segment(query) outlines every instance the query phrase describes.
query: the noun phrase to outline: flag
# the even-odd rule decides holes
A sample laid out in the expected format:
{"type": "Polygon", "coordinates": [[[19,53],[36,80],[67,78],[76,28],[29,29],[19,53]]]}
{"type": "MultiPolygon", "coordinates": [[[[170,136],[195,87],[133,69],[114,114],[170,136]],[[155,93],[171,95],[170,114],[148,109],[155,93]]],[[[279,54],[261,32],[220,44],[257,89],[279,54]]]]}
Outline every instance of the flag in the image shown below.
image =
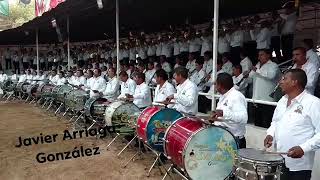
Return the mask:
{"type": "Polygon", "coordinates": [[[9,16],[9,5],[8,0],[0,0],[0,15],[9,16]]]}

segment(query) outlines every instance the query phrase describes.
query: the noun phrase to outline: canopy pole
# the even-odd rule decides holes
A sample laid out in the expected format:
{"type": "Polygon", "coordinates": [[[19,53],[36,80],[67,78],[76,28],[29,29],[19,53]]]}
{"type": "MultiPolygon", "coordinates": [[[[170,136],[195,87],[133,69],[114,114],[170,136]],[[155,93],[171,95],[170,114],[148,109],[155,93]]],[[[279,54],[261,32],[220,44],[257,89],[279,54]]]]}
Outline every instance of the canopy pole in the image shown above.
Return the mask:
{"type": "Polygon", "coordinates": [[[116,46],[117,62],[117,76],[119,79],[120,69],[119,54],[119,0],[116,0],[116,46]]]}
{"type": "Polygon", "coordinates": [[[67,21],[67,37],[68,35],[67,40],[67,52],[68,56],[67,54],[68,65],[68,69],[69,71],[71,66],[70,59],[70,38],[69,27],[70,29],[69,22],[69,16],[68,14],[67,21]]]}
{"type": "MultiPolygon", "coordinates": [[[[216,78],[217,68],[218,52],[218,34],[219,16],[219,0],[214,0],[214,10],[213,27],[213,69],[211,77],[213,82],[215,82],[216,78]]],[[[216,108],[215,91],[215,84],[213,83],[212,87],[214,91],[213,90],[212,103],[212,110],[214,111],[216,108]]]]}
{"type": "Polygon", "coordinates": [[[36,32],[36,55],[37,69],[37,74],[39,74],[40,67],[39,66],[39,41],[38,43],[39,37],[38,39],[39,34],[37,33],[39,33],[39,29],[37,27],[36,32]]]}

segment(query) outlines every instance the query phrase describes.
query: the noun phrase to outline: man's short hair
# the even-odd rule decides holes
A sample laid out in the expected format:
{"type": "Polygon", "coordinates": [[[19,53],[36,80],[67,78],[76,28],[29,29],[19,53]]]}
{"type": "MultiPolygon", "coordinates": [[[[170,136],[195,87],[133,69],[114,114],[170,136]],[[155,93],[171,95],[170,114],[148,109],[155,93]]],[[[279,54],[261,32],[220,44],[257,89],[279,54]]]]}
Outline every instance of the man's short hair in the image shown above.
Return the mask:
{"type": "Polygon", "coordinates": [[[229,59],[227,60],[231,60],[231,54],[228,52],[226,52],[222,54],[222,59],[223,57],[229,59]]]}
{"type": "Polygon", "coordinates": [[[300,69],[291,69],[287,71],[286,74],[291,73],[291,77],[293,80],[297,80],[298,83],[300,87],[304,89],[306,87],[307,83],[307,76],[304,70],[300,69]]]}
{"type": "Polygon", "coordinates": [[[304,54],[306,54],[306,49],[303,47],[297,47],[292,50],[295,51],[297,50],[300,51],[304,54]]]}
{"type": "Polygon", "coordinates": [[[272,53],[270,49],[260,49],[259,52],[263,52],[269,55],[272,55],[272,53]]]}
{"type": "Polygon", "coordinates": [[[205,64],[204,63],[204,61],[201,57],[201,59],[197,59],[195,63],[201,65],[205,64]]]}
{"type": "Polygon", "coordinates": [[[97,70],[98,73],[101,74],[101,69],[97,68],[94,69],[97,70]]]}
{"type": "Polygon", "coordinates": [[[109,70],[110,70],[114,73],[116,73],[116,69],[112,67],[110,67],[109,70]]]}
{"type": "Polygon", "coordinates": [[[184,67],[178,67],[174,70],[176,75],[179,75],[186,79],[188,78],[188,69],[187,69],[184,67]]]}
{"type": "Polygon", "coordinates": [[[236,69],[239,69],[241,73],[242,71],[242,66],[240,65],[234,65],[235,70],[236,69]]]}
{"type": "Polygon", "coordinates": [[[230,74],[226,73],[219,73],[217,76],[216,83],[222,86],[224,89],[229,90],[234,86],[232,76],[230,74]]]}
{"type": "Polygon", "coordinates": [[[168,80],[168,75],[165,70],[161,69],[160,69],[156,71],[156,76],[161,78],[163,80],[168,80]]]}
{"type": "Polygon", "coordinates": [[[128,75],[126,71],[121,71],[119,75],[119,76],[128,77],[128,75]]]}
{"type": "Polygon", "coordinates": [[[135,77],[138,78],[143,79],[141,80],[145,81],[145,74],[141,72],[136,72],[135,77]]]}

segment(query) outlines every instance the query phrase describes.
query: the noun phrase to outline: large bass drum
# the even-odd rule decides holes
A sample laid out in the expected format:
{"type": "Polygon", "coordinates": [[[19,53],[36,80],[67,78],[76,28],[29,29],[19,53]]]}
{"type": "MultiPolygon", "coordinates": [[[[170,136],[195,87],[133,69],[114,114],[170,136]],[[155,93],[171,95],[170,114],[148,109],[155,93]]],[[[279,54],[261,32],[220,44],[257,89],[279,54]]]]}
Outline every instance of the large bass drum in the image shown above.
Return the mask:
{"type": "Polygon", "coordinates": [[[79,111],[83,110],[86,102],[89,98],[89,94],[83,90],[75,89],[77,90],[72,90],[67,93],[66,96],[66,100],[65,102],[67,107],[72,110],[75,111],[79,111]]]}
{"type": "Polygon", "coordinates": [[[104,118],[105,111],[107,107],[110,103],[106,98],[98,97],[93,97],[89,99],[86,102],[84,107],[85,111],[85,115],[90,118],[92,119],[96,119],[103,120],[104,118]]]}
{"type": "Polygon", "coordinates": [[[28,95],[28,96],[33,97],[37,96],[36,95],[38,84],[31,84],[27,86],[27,91],[26,91],[28,95]]]}
{"type": "Polygon", "coordinates": [[[52,93],[56,101],[62,103],[65,101],[65,97],[69,92],[73,90],[73,88],[71,86],[67,85],[58,85],[60,86],[56,86],[52,91],[52,93]]]}
{"type": "Polygon", "coordinates": [[[149,145],[154,149],[160,152],[163,152],[163,139],[166,129],[176,120],[182,117],[183,115],[179,112],[173,109],[160,107],[161,106],[152,106],[154,107],[149,107],[143,110],[143,111],[140,115],[137,121],[137,134],[139,138],[149,145]]]}
{"type": "Polygon", "coordinates": [[[113,126],[117,128],[120,128],[124,126],[129,127],[128,131],[133,132],[136,126],[136,120],[138,117],[141,111],[140,110],[137,106],[132,103],[130,103],[122,101],[115,101],[108,106],[105,111],[105,125],[108,126],[113,126]]]}
{"type": "Polygon", "coordinates": [[[216,126],[205,126],[200,119],[192,117],[183,117],[172,123],[170,127],[168,128],[164,137],[165,141],[164,146],[165,155],[188,176],[192,179],[197,180],[205,180],[209,179],[222,180],[227,178],[232,172],[234,162],[237,152],[237,144],[233,135],[226,129],[216,126]]]}
{"type": "Polygon", "coordinates": [[[29,84],[28,82],[19,82],[16,87],[16,92],[19,92],[26,93],[27,87],[29,84]]]}
{"type": "Polygon", "coordinates": [[[53,98],[53,96],[52,92],[55,87],[54,85],[50,84],[41,84],[43,85],[39,85],[37,89],[37,97],[38,95],[41,96],[43,98],[53,98]]]}
{"type": "Polygon", "coordinates": [[[238,155],[235,161],[235,172],[234,172],[236,179],[241,180],[249,180],[266,179],[270,179],[275,180],[280,179],[281,171],[282,167],[284,167],[284,159],[281,155],[271,154],[266,153],[265,151],[253,149],[240,149],[238,153],[238,155]]]}

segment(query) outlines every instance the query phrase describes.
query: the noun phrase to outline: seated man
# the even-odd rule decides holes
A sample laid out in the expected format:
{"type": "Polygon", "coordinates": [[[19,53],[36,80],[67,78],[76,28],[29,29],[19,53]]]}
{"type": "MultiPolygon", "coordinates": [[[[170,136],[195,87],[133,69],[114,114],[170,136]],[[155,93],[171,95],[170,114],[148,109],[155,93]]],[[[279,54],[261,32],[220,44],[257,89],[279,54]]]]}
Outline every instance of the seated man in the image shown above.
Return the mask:
{"type": "Polygon", "coordinates": [[[109,68],[108,71],[108,77],[109,81],[108,81],[105,89],[102,94],[104,98],[108,98],[107,99],[112,101],[116,99],[118,96],[119,95],[120,83],[116,76],[116,72],[115,68],[109,68]]]}
{"type": "Polygon", "coordinates": [[[196,68],[194,72],[190,77],[190,81],[191,81],[197,85],[199,91],[202,91],[204,88],[206,75],[205,77],[205,71],[203,69],[203,60],[201,59],[197,59],[195,65],[196,63],[196,68]]]}
{"type": "Polygon", "coordinates": [[[56,85],[58,77],[59,77],[57,74],[56,70],[52,70],[50,76],[49,75],[49,80],[52,84],[56,85]]]}
{"type": "Polygon", "coordinates": [[[121,73],[120,71],[119,77],[120,75],[121,85],[121,93],[118,98],[119,99],[126,98],[126,94],[133,95],[135,91],[136,85],[135,81],[134,81],[128,77],[128,76],[127,72],[123,71],[121,73]]]}
{"type": "Polygon", "coordinates": [[[246,131],[246,124],[248,119],[247,108],[247,103],[243,94],[234,88],[233,80],[231,76],[227,73],[221,73],[217,76],[215,89],[221,94],[221,96],[217,105],[217,110],[213,114],[213,120],[215,125],[226,127],[236,138],[239,148],[246,148],[246,141],[244,136],[246,131]],[[224,119],[222,120],[218,118],[224,119]]]}
{"type": "Polygon", "coordinates": [[[64,76],[64,72],[62,71],[60,71],[58,75],[58,77],[56,85],[65,85],[67,81],[65,77],[64,76]]]}
{"type": "Polygon", "coordinates": [[[187,69],[183,67],[179,67],[175,69],[175,73],[174,77],[178,85],[177,87],[177,91],[178,92],[173,95],[167,97],[166,101],[171,102],[173,99],[175,102],[175,106],[174,104],[173,108],[183,113],[194,115],[196,115],[198,111],[198,90],[196,85],[188,79],[188,69],[187,69]]]}
{"type": "Polygon", "coordinates": [[[145,82],[145,74],[141,73],[142,72],[138,72],[135,74],[134,81],[135,81],[137,85],[136,87],[133,95],[127,94],[125,94],[127,99],[128,97],[129,99],[133,98],[133,103],[141,109],[144,109],[152,104],[151,96],[151,92],[150,89],[145,82]]]}
{"type": "Polygon", "coordinates": [[[105,78],[101,77],[101,70],[97,68],[95,69],[94,70],[94,75],[92,84],[90,88],[91,89],[90,92],[90,97],[93,97],[98,96],[104,91],[106,84],[105,78]]]}
{"type": "Polygon", "coordinates": [[[248,86],[248,74],[246,74],[242,73],[242,66],[240,65],[235,65],[233,69],[233,77],[232,77],[235,89],[239,91],[244,95],[246,94],[246,90],[248,86]]]}
{"type": "Polygon", "coordinates": [[[79,86],[79,87],[87,85],[86,84],[86,79],[84,75],[83,76],[83,71],[79,69],[76,71],[76,75],[71,78],[71,80],[70,84],[74,85],[75,86],[79,86]]]}
{"type": "Polygon", "coordinates": [[[174,87],[171,83],[168,82],[168,76],[166,72],[162,69],[156,71],[156,81],[158,85],[157,86],[155,90],[155,93],[153,101],[154,104],[158,104],[160,102],[164,102],[168,96],[170,96],[177,92],[176,91],[174,87]]]}

